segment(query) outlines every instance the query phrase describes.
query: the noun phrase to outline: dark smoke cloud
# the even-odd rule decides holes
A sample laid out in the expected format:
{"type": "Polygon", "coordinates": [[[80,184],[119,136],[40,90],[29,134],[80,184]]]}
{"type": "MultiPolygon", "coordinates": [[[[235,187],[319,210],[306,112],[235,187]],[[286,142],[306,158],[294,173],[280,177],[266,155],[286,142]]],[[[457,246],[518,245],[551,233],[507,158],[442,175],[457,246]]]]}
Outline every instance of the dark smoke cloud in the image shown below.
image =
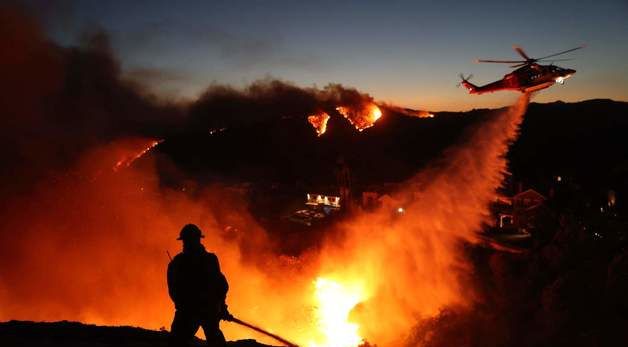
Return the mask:
{"type": "MultiPolygon", "coordinates": [[[[264,237],[246,212],[246,202],[241,200],[242,194],[225,190],[221,187],[204,188],[199,198],[192,198],[181,192],[162,188],[153,166],[112,171],[113,163],[137,152],[135,140],[145,138],[166,138],[182,129],[185,122],[185,106],[165,104],[150,95],[140,86],[124,80],[121,76],[119,63],[112,55],[107,35],[99,32],[86,35],[79,47],[64,48],[53,43],[44,35],[37,21],[20,9],[0,7],[0,72],[3,76],[0,92],[0,221],[0,313],[1,319],[81,319],[89,321],[124,320],[133,315],[137,321],[165,324],[171,310],[163,279],[167,248],[174,252],[178,246],[174,236],[181,225],[194,221],[207,231],[207,244],[236,253],[248,247],[260,252],[264,237]],[[232,230],[247,230],[246,241],[235,234],[221,235],[225,225],[233,226],[232,230]]],[[[233,267],[241,258],[234,256],[233,267]]]]}
{"type": "Polygon", "coordinates": [[[44,123],[44,113],[49,104],[49,97],[60,90],[62,85],[62,58],[53,48],[43,35],[38,24],[32,18],[14,10],[0,9],[0,43],[2,50],[0,57],[0,73],[3,77],[0,93],[0,109],[2,113],[0,120],[0,127],[2,131],[0,151],[2,178],[13,176],[20,173],[13,165],[26,161],[35,161],[31,153],[23,147],[27,144],[34,146],[34,152],[39,153],[47,149],[45,145],[47,139],[40,133],[42,129],[36,129],[32,126],[44,123]]]}
{"type": "Polygon", "coordinates": [[[86,35],[79,47],[63,48],[50,41],[43,33],[39,23],[22,9],[3,7],[0,11],[0,44],[3,52],[0,56],[0,74],[4,77],[0,90],[0,104],[2,136],[0,147],[0,162],[2,182],[10,181],[13,186],[15,177],[24,177],[23,182],[31,182],[50,170],[67,165],[86,149],[125,136],[141,136],[164,137],[181,123],[182,115],[181,109],[175,106],[162,104],[143,90],[140,86],[121,79],[120,64],[112,55],[107,35],[101,32],[86,35]]]}
{"type": "Polygon", "coordinates": [[[205,131],[210,128],[238,126],[284,117],[302,117],[306,122],[306,116],[315,112],[324,111],[330,114],[337,114],[335,107],[340,106],[356,107],[374,101],[372,97],[353,88],[348,88],[338,84],[330,84],[321,89],[315,87],[307,88],[302,88],[280,80],[267,79],[255,82],[242,90],[222,85],[212,85],[203,94],[190,108],[189,119],[190,131],[198,130],[205,131]]]}
{"type": "MultiPolygon", "coordinates": [[[[356,106],[373,99],[369,95],[333,83],[323,88],[302,88],[287,82],[269,79],[258,81],[242,89],[221,85],[211,85],[198,100],[185,105],[168,103],[151,94],[140,84],[122,73],[119,61],[114,57],[107,33],[100,31],[85,34],[78,47],[60,47],[45,36],[39,23],[23,9],[4,7],[0,11],[0,45],[4,48],[0,60],[0,69],[4,82],[0,88],[0,111],[3,115],[1,122],[3,135],[0,145],[1,182],[3,190],[15,186],[15,177],[22,177],[20,181],[31,183],[55,170],[66,167],[86,150],[122,138],[137,136],[162,139],[182,131],[203,132],[216,127],[229,127],[258,122],[280,117],[302,117],[305,121],[308,114],[323,110],[333,115],[337,106],[356,106]]],[[[165,71],[138,68],[136,75],[144,77],[135,80],[180,78],[165,71]]]]}
{"type": "Polygon", "coordinates": [[[219,62],[239,70],[247,70],[257,66],[292,68],[311,70],[320,69],[325,64],[317,57],[300,51],[295,52],[285,48],[280,32],[271,36],[249,35],[227,31],[223,29],[206,23],[202,26],[187,25],[183,26],[166,19],[151,20],[131,32],[111,32],[112,36],[116,39],[117,44],[125,51],[147,56],[151,54],[162,54],[169,46],[167,42],[184,41],[204,58],[219,62]]]}
{"type": "Polygon", "coordinates": [[[151,90],[162,91],[164,96],[173,95],[177,94],[176,89],[172,87],[173,82],[179,84],[184,83],[192,77],[190,74],[184,73],[174,69],[163,69],[143,67],[131,68],[124,71],[124,78],[133,81],[137,81],[140,85],[151,86],[156,86],[151,90]]]}

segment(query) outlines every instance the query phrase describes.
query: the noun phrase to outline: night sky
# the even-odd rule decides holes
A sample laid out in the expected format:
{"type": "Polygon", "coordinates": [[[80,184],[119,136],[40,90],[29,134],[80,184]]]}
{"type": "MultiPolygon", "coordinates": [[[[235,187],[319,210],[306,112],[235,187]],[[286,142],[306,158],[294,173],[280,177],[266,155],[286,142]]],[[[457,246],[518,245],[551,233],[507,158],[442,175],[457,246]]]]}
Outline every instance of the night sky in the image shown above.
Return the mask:
{"type": "Polygon", "coordinates": [[[513,44],[521,45],[529,55],[539,57],[587,43],[587,48],[561,57],[575,59],[556,64],[578,70],[577,74],[566,82],[543,91],[534,100],[544,102],[557,100],[574,101],[595,98],[628,99],[628,2],[624,0],[588,1],[390,1],[231,1],[188,1],[63,1],[50,4],[28,1],[27,6],[34,8],[41,18],[49,35],[61,45],[76,45],[86,33],[102,30],[109,34],[112,46],[121,63],[126,76],[144,83],[160,95],[194,100],[211,83],[242,86],[259,79],[271,77],[293,82],[300,86],[323,86],[331,82],[352,86],[369,93],[379,100],[416,108],[434,110],[461,110],[474,108],[503,106],[512,102],[516,94],[511,91],[473,97],[457,86],[459,73],[474,74],[473,82],[480,85],[500,78],[509,71],[506,65],[473,63],[476,58],[507,59],[519,58],[512,49],[513,44]]]}

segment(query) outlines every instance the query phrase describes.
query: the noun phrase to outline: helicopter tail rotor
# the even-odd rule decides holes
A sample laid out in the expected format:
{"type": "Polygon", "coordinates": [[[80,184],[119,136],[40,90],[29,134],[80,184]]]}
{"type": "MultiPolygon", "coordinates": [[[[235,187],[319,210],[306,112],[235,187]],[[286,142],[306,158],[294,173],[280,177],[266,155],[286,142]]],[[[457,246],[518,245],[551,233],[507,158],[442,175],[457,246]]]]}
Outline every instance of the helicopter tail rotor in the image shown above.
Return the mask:
{"type": "Polygon", "coordinates": [[[471,74],[466,77],[462,74],[458,74],[461,79],[457,86],[459,87],[462,86],[466,89],[467,89],[470,94],[474,94],[477,93],[477,89],[478,87],[470,82],[468,81],[474,76],[471,74]]]}
{"type": "Polygon", "coordinates": [[[459,87],[464,84],[464,83],[469,81],[473,76],[473,74],[470,74],[465,78],[463,74],[461,73],[460,72],[459,76],[461,80],[457,85],[457,87],[459,87]]]}

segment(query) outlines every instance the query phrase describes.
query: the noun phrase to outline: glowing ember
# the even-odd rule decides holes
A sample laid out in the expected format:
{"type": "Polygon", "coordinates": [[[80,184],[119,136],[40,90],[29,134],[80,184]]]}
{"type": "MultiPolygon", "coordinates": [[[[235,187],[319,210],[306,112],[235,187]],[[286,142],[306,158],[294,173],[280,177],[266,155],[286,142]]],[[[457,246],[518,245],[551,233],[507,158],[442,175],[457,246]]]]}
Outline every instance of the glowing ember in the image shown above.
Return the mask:
{"type": "Polygon", "coordinates": [[[407,109],[402,112],[406,115],[421,118],[434,118],[434,114],[427,111],[417,110],[409,110],[407,109]]]}
{"type": "Polygon", "coordinates": [[[308,121],[314,128],[318,136],[320,136],[326,132],[327,127],[327,123],[330,117],[327,113],[323,112],[320,112],[320,113],[308,116],[308,121]]]}
{"type": "Polygon", "coordinates": [[[351,310],[358,304],[365,299],[364,289],[360,286],[344,286],[339,283],[329,279],[319,277],[315,282],[317,307],[317,316],[319,328],[323,336],[317,341],[311,341],[307,346],[314,347],[356,347],[363,343],[363,339],[359,333],[359,325],[348,320],[351,310]]]}
{"type": "Polygon", "coordinates": [[[129,167],[133,162],[141,157],[147,153],[160,143],[164,141],[162,140],[156,140],[150,142],[149,146],[146,147],[136,154],[131,156],[127,156],[121,159],[114,165],[113,170],[114,172],[119,170],[124,167],[129,167]]]}
{"type": "Polygon", "coordinates": [[[409,117],[426,118],[434,118],[435,116],[434,114],[428,111],[422,110],[417,110],[406,108],[404,108],[392,105],[386,105],[385,107],[393,111],[397,112],[401,114],[409,117]]]}
{"type": "Polygon", "coordinates": [[[337,107],[336,110],[341,114],[359,131],[363,131],[363,130],[373,126],[377,120],[381,118],[382,113],[379,107],[373,103],[357,109],[343,106],[337,107]]]}

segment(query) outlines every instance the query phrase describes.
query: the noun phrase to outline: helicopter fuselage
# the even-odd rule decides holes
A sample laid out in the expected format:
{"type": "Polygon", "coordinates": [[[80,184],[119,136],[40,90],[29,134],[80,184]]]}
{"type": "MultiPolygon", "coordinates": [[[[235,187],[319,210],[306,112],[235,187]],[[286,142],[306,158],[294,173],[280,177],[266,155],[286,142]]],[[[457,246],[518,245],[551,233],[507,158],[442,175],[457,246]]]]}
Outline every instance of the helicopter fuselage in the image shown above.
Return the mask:
{"type": "Polygon", "coordinates": [[[494,92],[502,90],[515,90],[526,93],[532,92],[547,88],[556,83],[563,84],[565,80],[573,75],[576,71],[572,69],[564,68],[553,65],[542,65],[533,63],[524,66],[512,72],[507,74],[500,80],[481,86],[476,86],[465,80],[462,81],[463,86],[468,90],[470,94],[480,94],[494,92]]]}

